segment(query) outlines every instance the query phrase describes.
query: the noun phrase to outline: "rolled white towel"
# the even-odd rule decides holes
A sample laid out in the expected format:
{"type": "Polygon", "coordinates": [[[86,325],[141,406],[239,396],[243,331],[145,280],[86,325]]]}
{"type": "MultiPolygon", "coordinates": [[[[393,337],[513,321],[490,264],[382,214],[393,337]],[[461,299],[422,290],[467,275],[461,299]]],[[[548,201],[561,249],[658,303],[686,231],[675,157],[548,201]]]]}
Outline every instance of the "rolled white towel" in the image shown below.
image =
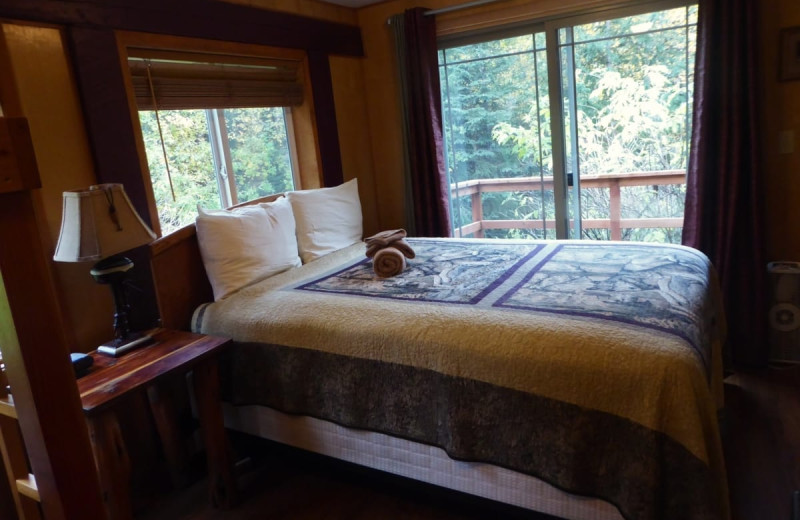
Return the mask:
{"type": "Polygon", "coordinates": [[[384,278],[394,276],[402,272],[406,266],[406,260],[404,254],[399,250],[393,247],[386,247],[376,252],[373,261],[373,269],[377,276],[384,278]]]}

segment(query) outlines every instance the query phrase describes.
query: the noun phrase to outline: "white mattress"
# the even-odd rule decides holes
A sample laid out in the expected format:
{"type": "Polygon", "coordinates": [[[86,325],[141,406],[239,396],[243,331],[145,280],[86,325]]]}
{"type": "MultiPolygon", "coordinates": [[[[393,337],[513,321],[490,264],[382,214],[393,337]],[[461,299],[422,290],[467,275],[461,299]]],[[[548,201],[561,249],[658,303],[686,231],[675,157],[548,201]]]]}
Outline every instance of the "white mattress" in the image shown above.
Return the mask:
{"type": "Polygon", "coordinates": [[[348,428],[326,421],[309,417],[288,415],[266,407],[256,406],[235,407],[225,403],[224,407],[226,427],[346,461],[455,490],[571,520],[619,520],[623,518],[616,507],[600,499],[581,497],[564,492],[534,477],[485,463],[472,463],[453,460],[439,448],[378,433],[348,428]]]}

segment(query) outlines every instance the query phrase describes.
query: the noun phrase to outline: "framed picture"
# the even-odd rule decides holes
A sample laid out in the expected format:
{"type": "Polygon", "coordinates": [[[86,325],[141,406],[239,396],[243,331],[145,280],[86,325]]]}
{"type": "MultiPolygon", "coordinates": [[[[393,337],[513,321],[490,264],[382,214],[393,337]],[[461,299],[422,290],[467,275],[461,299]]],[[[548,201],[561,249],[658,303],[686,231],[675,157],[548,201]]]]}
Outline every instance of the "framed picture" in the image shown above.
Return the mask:
{"type": "Polygon", "coordinates": [[[800,27],[786,28],[781,30],[780,39],[779,72],[779,78],[781,81],[794,80],[800,80],[800,27]]]}

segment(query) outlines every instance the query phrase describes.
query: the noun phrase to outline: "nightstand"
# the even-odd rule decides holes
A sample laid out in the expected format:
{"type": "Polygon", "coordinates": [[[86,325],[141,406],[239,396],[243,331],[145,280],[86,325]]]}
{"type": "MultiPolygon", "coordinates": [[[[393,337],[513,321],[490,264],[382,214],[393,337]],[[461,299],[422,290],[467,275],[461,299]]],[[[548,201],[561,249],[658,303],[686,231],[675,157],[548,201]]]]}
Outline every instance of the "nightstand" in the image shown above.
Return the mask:
{"type": "MultiPolygon", "coordinates": [[[[232,506],[236,502],[237,492],[232,461],[227,445],[219,396],[220,391],[217,366],[218,355],[231,344],[230,339],[172,330],[160,329],[152,332],[154,343],[116,358],[93,352],[94,365],[85,376],[78,380],[78,387],[84,412],[86,416],[106,507],[111,519],[132,519],[130,493],[130,465],[116,414],[125,412],[114,405],[135,392],[147,392],[172,376],[179,376],[192,370],[195,396],[208,462],[208,478],[212,504],[223,508],[232,506]]],[[[169,419],[153,410],[159,432],[166,447],[172,441],[164,438],[164,431],[170,431],[170,426],[161,423],[169,419]]]]}

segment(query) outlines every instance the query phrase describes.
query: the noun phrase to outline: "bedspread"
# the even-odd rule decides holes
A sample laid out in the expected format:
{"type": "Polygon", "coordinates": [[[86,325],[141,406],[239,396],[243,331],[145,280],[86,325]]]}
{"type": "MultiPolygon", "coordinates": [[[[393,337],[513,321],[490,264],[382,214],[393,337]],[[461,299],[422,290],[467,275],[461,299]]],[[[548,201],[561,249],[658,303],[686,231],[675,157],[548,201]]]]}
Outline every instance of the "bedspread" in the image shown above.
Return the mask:
{"type": "Polygon", "coordinates": [[[228,336],[238,342],[224,376],[225,398],[235,404],[258,404],[439,446],[452,457],[495,464],[528,473],[572,493],[598,497],[615,504],[627,519],[714,519],[727,517],[727,496],[714,396],[721,395],[720,347],[724,326],[713,269],[703,254],[680,246],[621,243],[410,239],[417,255],[402,274],[385,280],[375,277],[361,243],[244,289],[228,299],[201,307],[195,314],[196,331],[228,336]]]}

